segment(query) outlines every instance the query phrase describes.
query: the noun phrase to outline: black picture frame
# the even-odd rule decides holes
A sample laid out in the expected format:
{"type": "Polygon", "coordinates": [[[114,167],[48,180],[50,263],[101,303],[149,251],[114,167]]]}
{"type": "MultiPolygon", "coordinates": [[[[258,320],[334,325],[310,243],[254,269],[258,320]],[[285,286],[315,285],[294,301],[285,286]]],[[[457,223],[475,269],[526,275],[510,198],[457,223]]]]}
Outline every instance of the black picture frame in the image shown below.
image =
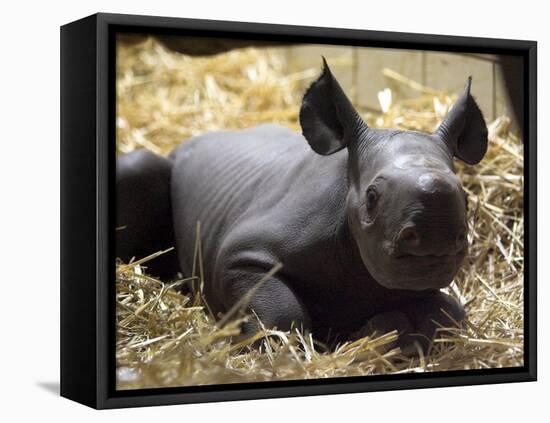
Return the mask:
{"type": "Polygon", "coordinates": [[[537,44],[533,41],[527,41],[357,30],[187,19],[98,13],[61,27],[61,395],[94,408],[110,408],[359,392],[530,381],[537,380],[537,314],[536,303],[537,279],[536,150],[537,128],[537,44]],[[174,34],[291,42],[431,50],[442,51],[523,55],[524,59],[525,221],[525,358],[524,367],[433,373],[272,382],[116,391],[114,387],[115,366],[114,343],[114,231],[113,214],[115,141],[115,34],[120,31],[153,34],[174,34]]]}

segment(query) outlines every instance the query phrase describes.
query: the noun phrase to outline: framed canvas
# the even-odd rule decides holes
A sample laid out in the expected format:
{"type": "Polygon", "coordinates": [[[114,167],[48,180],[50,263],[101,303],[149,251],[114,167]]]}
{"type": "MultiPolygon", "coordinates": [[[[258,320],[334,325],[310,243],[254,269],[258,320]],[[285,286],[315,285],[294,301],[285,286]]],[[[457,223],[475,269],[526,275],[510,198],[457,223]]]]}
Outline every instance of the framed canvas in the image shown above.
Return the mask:
{"type": "Polygon", "coordinates": [[[109,14],[96,14],[61,27],[61,395],[95,408],[107,408],[527,381],[536,381],[536,42],[526,41],[109,14]]]}

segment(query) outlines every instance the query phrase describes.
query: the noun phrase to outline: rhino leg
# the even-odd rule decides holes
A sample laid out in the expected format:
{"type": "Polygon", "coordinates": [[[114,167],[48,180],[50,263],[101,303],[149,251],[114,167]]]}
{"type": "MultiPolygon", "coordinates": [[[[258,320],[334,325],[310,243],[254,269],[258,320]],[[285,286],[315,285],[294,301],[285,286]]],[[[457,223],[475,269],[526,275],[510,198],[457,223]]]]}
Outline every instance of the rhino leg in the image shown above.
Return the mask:
{"type": "Polygon", "coordinates": [[[248,292],[254,292],[247,304],[243,304],[243,308],[246,314],[253,312],[258,318],[253,316],[243,324],[241,337],[246,338],[255,334],[261,329],[261,325],[268,329],[276,328],[283,331],[287,331],[294,328],[302,329],[307,332],[311,327],[310,320],[306,308],[286,282],[282,276],[275,275],[264,282],[258,288],[257,285],[267,272],[264,268],[256,268],[247,266],[242,268],[233,268],[223,273],[218,285],[224,292],[223,296],[226,309],[229,309],[243,298],[248,292]]]}
{"type": "Polygon", "coordinates": [[[385,352],[393,348],[400,347],[401,349],[406,348],[410,341],[408,338],[408,334],[412,332],[413,328],[412,323],[405,313],[398,311],[390,311],[374,315],[361,330],[352,335],[352,339],[358,339],[367,336],[380,336],[395,330],[399,336],[398,340],[385,344],[382,349],[385,352]]]}
{"type": "Polygon", "coordinates": [[[443,328],[453,328],[465,318],[465,312],[463,306],[450,296],[440,291],[434,291],[413,300],[408,300],[406,305],[397,310],[383,313],[373,316],[361,331],[357,332],[356,337],[376,334],[381,335],[396,329],[400,337],[397,341],[386,346],[386,349],[399,347],[405,355],[418,355],[418,347],[426,354],[434,339],[444,334],[443,328]]]}
{"type": "MultiPolygon", "coordinates": [[[[116,163],[116,256],[126,263],[133,258],[140,259],[156,252],[175,246],[172,216],[170,185],[172,164],[170,160],[146,150],[139,150],[119,156],[116,163]]],[[[178,271],[177,255],[173,251],[163,255],[144,264],[151,275],[167,279],[175,276],[178,271]]]]}
{"type": "Polygon", "coordinates": [[[403,310],[411,321],[414,328],[410,336],[410,339],[417,342],[424,352],[428,350],[433,340],[450,334],[449,330],[444,332],[443,328],[455,328],[465,319],[466,313],[463,306],[452,297],[440,291],[434,291],[417,299],[407,306],[403,310]]]}

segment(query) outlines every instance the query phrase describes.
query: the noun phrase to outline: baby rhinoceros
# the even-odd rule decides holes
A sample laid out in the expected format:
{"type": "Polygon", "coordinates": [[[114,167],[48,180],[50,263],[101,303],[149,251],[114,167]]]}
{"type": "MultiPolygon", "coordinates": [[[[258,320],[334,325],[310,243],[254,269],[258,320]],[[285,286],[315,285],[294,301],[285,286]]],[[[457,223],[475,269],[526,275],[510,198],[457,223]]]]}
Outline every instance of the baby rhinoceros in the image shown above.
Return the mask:
{"type": "MultiPolygon", "coordinates": [[[[201,233],[205,299],[215,314],[225,313],[279,263],[283,266],[257,289],[247,305],[266,327],[287,330],[294,326],[309,330],[315,338],[330,343],[376,332],[381,333],[395,329],[400,332],[399,346],[406,351],[428,348],[438,326],[450,327],[465,317],[463,306],[439,289],[450,285],[467,253],[467,199],[453,165],[453,156],[469,164],[478,164],[487,150],[487,130],[481,111],[470,94],[471,79],[438,129],[432,134],[402,130],[369,128],[354,108],[325,62],[322,74],[305,93],[300,112],[301,135],[283,127],[266,125],[244,130],[207,133],[180,144],[167,159],[142,150],[119,157],[117,164],[117,225],[126,229],[117,231],[117,256],[125,260],[175,246],[177,253],[150,263],[152,274],[164,276],[180,271],[187,276],[192,273],[197,221],[201,222],[201,233]]],[[[245,334],[253,334],[258,328],[257,320],[252,319],[242,327],[245,334]]]]}

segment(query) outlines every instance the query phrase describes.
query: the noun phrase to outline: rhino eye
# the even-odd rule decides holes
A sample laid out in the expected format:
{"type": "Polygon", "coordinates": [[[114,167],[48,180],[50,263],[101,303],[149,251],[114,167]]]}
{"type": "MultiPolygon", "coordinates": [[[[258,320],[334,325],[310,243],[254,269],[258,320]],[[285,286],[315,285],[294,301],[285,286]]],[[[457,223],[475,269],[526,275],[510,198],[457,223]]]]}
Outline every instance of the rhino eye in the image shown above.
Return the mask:
{"type": "Polygon", "coordinates": [[[376,205],[378,198],[378,194],[374,188],[370,188],[367,190],[366,199],[366,206],[369,211],[373,210],[376,205]]]}

